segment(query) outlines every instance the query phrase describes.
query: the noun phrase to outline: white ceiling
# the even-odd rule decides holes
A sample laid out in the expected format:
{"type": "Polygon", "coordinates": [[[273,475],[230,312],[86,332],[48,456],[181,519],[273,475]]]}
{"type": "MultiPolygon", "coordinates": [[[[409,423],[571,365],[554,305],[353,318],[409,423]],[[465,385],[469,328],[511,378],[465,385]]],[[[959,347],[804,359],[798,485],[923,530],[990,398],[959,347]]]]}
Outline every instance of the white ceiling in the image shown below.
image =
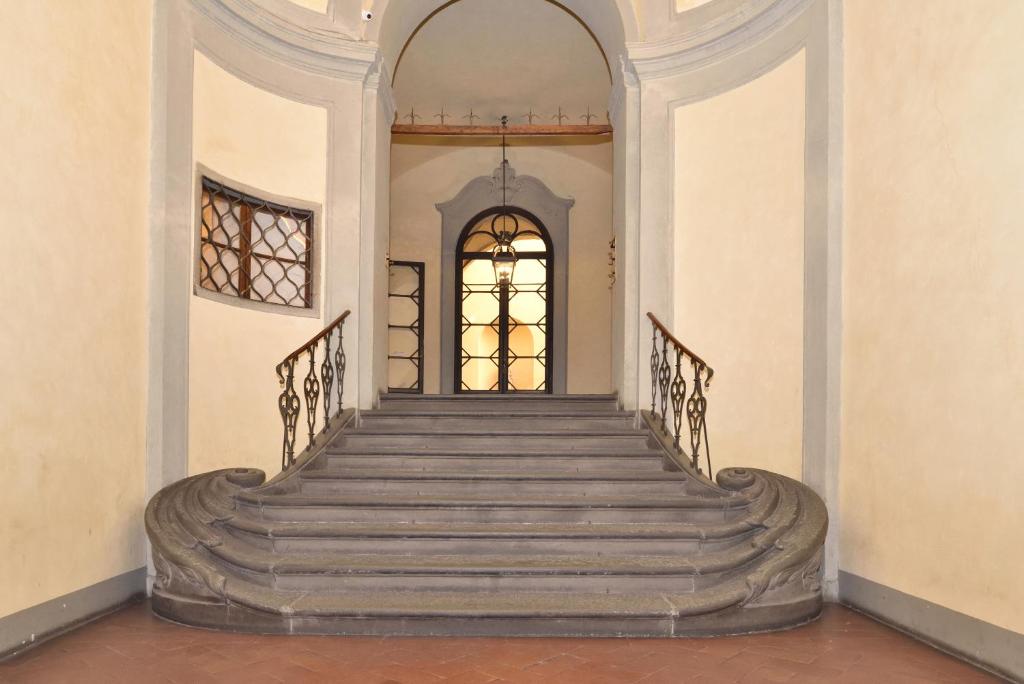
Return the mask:
{"type": "Polygon", "coordinates": [[[590,107],[597,123],[605,123],[611,79],[602,52],[585,27],[573,16],[546,0],[461,0],[439,11],[421,27],[409,42],[395,72],[394,91],[401,122],[408,123],[409,108],[415,107],[419,124],[440,123],[434,116],[444,107],[452,116],[448,124],[465,124],[471,107],[481,118],[474,123],[494,123],[503,114],[508,114],[514,123],[526,123],[524,114],[531,109],[541,116],[533,122],[552,124],[559,105],[570,118],[563,123],[585,123],[580,117],[590,107]]]}

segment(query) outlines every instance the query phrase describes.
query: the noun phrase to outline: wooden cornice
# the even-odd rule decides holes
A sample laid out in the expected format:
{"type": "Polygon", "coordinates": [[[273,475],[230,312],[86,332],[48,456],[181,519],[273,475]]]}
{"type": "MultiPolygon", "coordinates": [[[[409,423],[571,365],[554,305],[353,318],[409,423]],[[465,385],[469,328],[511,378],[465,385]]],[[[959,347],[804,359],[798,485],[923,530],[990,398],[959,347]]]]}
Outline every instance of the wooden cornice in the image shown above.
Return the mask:
{"type": "Polygon", "coordinates": [[[393,135],[463,136],[486,136],[497,137],[503,135],[514,137],[553,136],[610,135],[613,131],[612,126],[607,124],[593,125],[511,125],[507,126],[495,125],[421,125],[400,124],[392,124],[391,131],[393,135]]]}

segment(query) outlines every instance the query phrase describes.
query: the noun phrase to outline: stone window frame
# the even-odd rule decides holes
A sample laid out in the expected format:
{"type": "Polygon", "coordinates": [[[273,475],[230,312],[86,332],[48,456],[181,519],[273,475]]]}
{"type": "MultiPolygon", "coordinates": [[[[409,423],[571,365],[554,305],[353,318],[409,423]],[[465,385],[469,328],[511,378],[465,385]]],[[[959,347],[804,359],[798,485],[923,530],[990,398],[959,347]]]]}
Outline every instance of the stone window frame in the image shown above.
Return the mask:
{"type": "Polygon", "coordinates": [[[201,164],[196,164],[193,195],[194,219],[192,234],[192,292],[195,296],[236,307],[282,315],[312,318],[319,318],[322,298],[321,259],[323,239],[322,224],[323,207],[320,203],[272,193],[225,176],[201,164]],[[204,178],[246,196],[271,204],[311,213],[309,275],[310,291],[306,307],[246,298],[236,294],[211,290],[201,284],[202,212],[203,182],[204,178]]]}

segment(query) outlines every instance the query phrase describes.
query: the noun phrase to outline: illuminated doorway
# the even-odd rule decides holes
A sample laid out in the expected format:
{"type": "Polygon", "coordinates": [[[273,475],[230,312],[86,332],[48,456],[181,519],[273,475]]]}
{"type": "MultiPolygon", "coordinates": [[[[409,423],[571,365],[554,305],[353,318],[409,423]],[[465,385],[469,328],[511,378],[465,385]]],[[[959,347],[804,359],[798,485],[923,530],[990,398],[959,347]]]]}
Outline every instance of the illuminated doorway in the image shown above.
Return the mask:
{"type": "Polygon", "coordinates": [[[552,385],[552,365],[550,361],[552,342],[553,247],[548,231],[535,216],[521,209],[508,208],[517,225],[512,233],[511,244],[518,258],[510,283],[504,285],[498,282],[492,263],[492,254],[498,240],[492,221],[503,211],[501,207],[494,207],[478,214],[467,224],[459,238],[457,252],[455,319],[457,323],[457,358],[454,366],[456,391],[501,393],[532,392],[550,393],[552,385]]]}

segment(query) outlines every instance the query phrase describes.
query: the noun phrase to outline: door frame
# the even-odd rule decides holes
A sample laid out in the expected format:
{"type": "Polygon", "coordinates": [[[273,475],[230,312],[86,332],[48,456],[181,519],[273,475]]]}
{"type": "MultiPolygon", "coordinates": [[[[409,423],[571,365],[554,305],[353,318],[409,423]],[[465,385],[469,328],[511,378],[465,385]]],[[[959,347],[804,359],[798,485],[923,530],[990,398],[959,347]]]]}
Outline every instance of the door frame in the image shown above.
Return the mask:
{"type": "MultiPolygon", "coordinates": [[[[553,343],[549,363],[551,374],[550,389],[553,394],[566,394],[568,325],[569,212],[575,200],[557,196],[538,178],[526,175],[518,176],[510,165],[504,180],[507,203],[535,217],[547,230],[553,255],[549,271],[553,284],[553,297],[549,298],[552,313],[553,343]]],[[[468,182],[451,200],[435,205],[442,218],[441,243],[441,325],[440,390],[442,394],[455,394],[456,327],[455,307],[457,252],[460,236],[471,218],[502,203],[502,176],[500,166],[490,175],[477,177],[468,182]]]]}

